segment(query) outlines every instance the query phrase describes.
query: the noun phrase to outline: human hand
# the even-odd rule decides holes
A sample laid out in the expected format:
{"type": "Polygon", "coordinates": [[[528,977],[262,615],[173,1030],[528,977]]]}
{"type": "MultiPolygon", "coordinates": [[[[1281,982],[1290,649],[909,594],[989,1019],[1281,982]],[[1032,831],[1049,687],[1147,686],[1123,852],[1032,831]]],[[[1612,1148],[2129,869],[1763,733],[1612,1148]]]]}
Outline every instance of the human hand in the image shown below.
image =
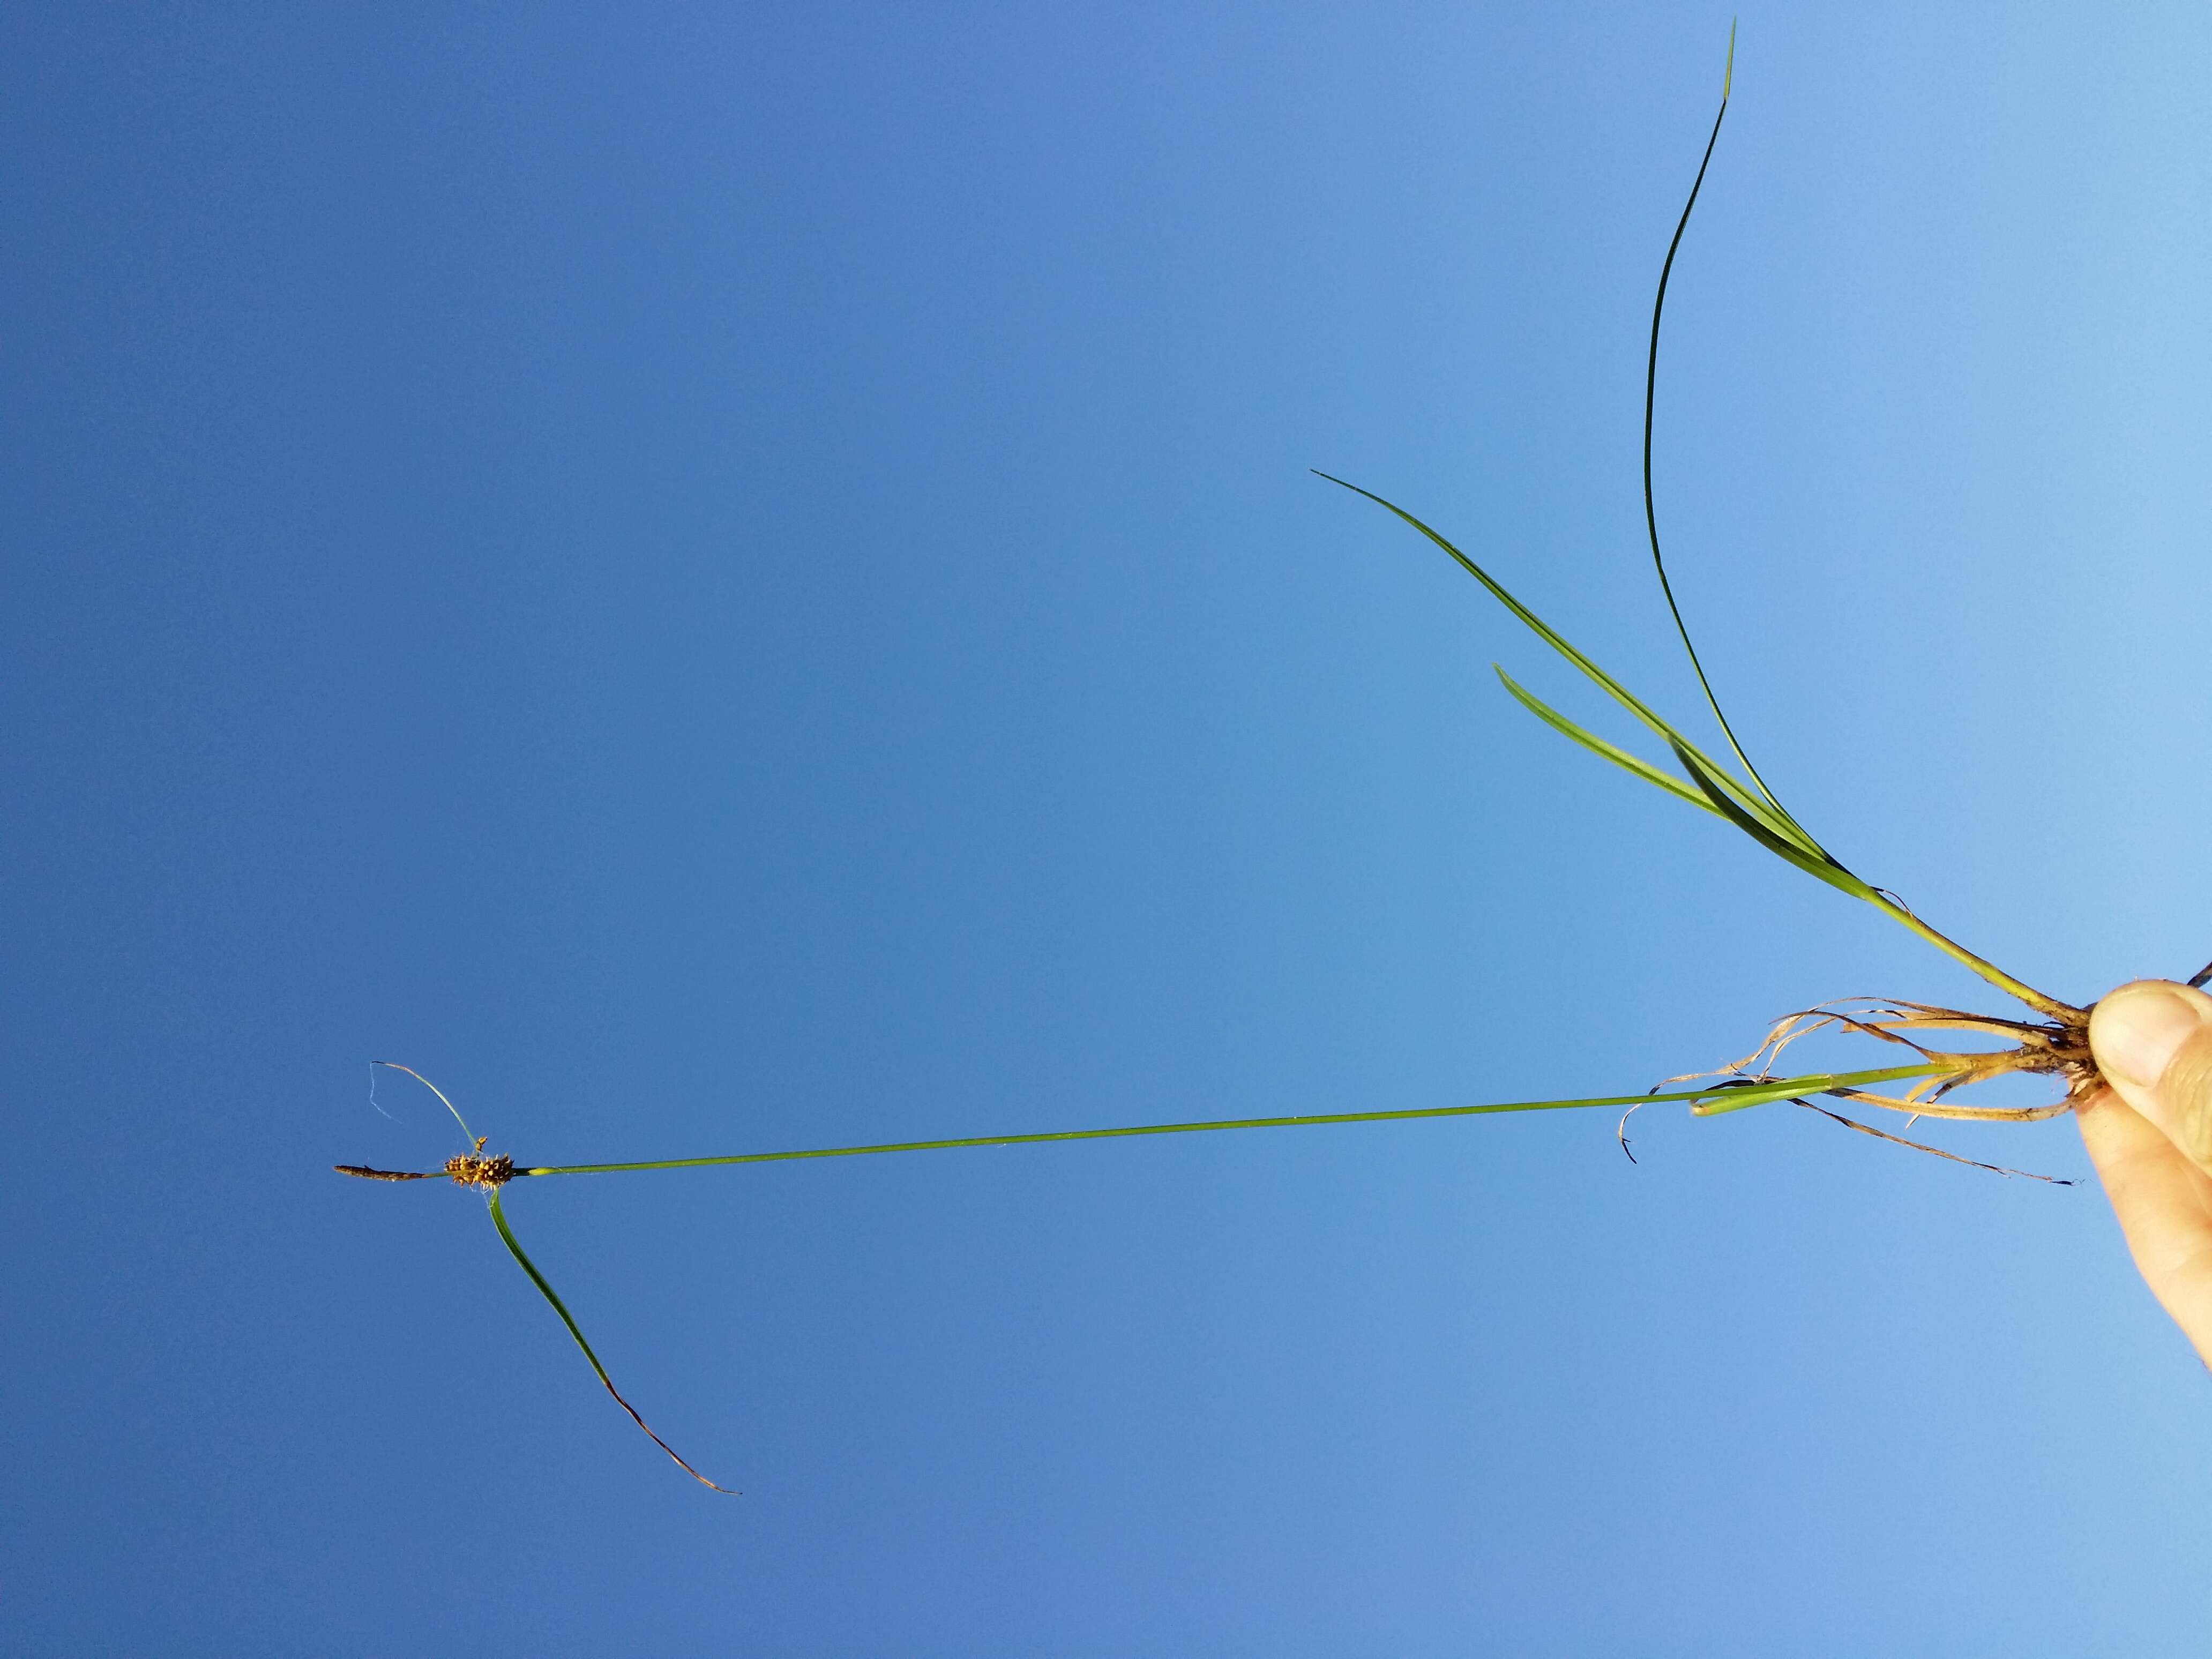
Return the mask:
{"type": "Polygon", "coordinates": [[[2208,1364],[2212,1366],[2212,995],[2166,981],[2139,981],[2120,987],[2094,1006],[2088,1031],[2092,1050],[2108,1085],[2076,1107],[2081,1132],[2142,1278],[2208,1364]]]}

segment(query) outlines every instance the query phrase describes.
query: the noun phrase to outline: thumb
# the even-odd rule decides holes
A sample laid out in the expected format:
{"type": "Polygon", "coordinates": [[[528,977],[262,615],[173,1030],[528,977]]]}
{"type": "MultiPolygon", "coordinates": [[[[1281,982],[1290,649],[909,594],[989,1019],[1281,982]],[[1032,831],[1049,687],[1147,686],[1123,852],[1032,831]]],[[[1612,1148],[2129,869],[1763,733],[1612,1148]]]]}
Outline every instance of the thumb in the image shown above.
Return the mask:
{"type": "Polygon", "coordinates": [[[2189,988],[2164,981],[2137,981],[2120,988],[2095,1005],[2088,1028],[2092,1052],[2107,1083],[2129,1104],[2156,1127],[2198,1167],[2212,1173],[2212,997],[2189,988]]]}

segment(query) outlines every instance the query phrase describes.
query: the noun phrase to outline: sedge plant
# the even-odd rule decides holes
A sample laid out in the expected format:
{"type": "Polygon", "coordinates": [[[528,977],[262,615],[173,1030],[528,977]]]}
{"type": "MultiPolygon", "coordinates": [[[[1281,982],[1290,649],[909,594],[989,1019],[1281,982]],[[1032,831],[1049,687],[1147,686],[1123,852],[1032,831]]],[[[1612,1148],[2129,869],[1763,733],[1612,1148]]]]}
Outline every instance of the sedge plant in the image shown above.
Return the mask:
{"type": "MultiPolygon", "coordinates": [[[[515,1180],[1232,1130],[1347,1124],[1680,1103],[1703,1118],[1787,1100],[1850,1128],[1924,1152],[2008,1176],[2027,1173],[1970,1159],[1872,1126],[1817,1103],[1823,1097],[1932,1118],[2021,1124],[2069,1112],[2102,1085],[2087,1040],[2089,1012],[2039,990],[1938,930],[1894,895],[1850,870],[1790,812],[1750,760],[1719,704],[1672,590],[1661,548],[1652,488],[1651,452],[1660,337],[1668,280],[1724,121],[1732,81],[1733,28],[1720,107],[1660,274],[1652,313],[1644,402],[1643,490],[1650,556],[1679,638],[1734,765],[1698,745],[1533,612],[1462,550],[1404,507],[1345,479],[1316,474],[1385,509],[1443,552],[1539,639],[1650,732],[1675,762],[1679,776],[1589,732],[1496,667],[1506,692],[1561,735],[1687,805],[1725,821],[1774,856],[1887,916],[2021,1005],[2026,1012],[2000,1016],[1903,1000],[1851,999],[1796,1012],[1776,1022],[1754,1051],[1724,1071],[1668,1079],[1692,1086],[1609,1097],[1155,1124],[614,1163],[524,1167],[507,1155],[489,1156],[450,1099],[410,1067],[379,1060],[424,1083],[455,1117],[471,1146],[435,1171],[393,1171],[339,1164],[338,1173],[380,1182],[447,1178],[484,1194],[497,1237],[575,1340],[599,1380],[641,1430],[702,1485],[725,1492],[662,1440],[618,1390],[566,1304],[521,1246],[502,1207],[502,1189],[515,1180]],[[1780,1058],[1798,1040],[1822,1030],[1863,1036],[1908,1051],[1899,1064],[1852,1071],[1784,1075],[1780,1058]],[[2058,1098],[2029,1107],[1968,1103],[1957,1097],[1969,1088],[2020,1073],[2050,1077],[2063,1086],[2058,1098]],[[1966,1049],[1936,1046],[1959,1035],[1994,1045],[1966,1049]]],[[[2212,981],[2212,963],[2188,983],[2212,981]]]]}

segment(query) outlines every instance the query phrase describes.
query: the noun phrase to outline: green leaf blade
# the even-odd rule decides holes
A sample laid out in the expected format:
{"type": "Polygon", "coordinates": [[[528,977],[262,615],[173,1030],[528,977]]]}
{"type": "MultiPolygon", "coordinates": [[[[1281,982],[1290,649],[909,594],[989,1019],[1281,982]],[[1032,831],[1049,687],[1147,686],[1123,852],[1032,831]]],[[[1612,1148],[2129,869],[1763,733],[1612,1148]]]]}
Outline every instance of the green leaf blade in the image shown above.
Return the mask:
{"type": "Polygon", "coordinates": [[[1778,856],[1856,898],[1879,905],[1881,901],[1872,888],[1808,839],[1800,844],[1786,839],[1733,799],[1699,757],[1678,747],[1676,755],[1716,807],[1747,835],[1778,856]]]}
{"type": "Polygon", "coordinates": [[[1774,821],[1777,832],[1811,843],[1810,836],[1751,787],[1737,780],[1690,739],[1546,623],[1468,555],[1430,526],[1389,500],[1347,481],[1316,470],[1316,475],[1381,506],[1441,549],[1484,586],[1513,616],[1656,734],[1673,746],[1697,756],[1706,769],[1750,810],[1774,821]]]}
{"type": "Polygon", "coordinates": [[[504,1244],[545,1300],[556,1313],[606,1390],[637,1425],[677,1464],[702,1484],[719,1492],[738,1496],[701,1474],[653,1430],[618,1390],[566,1305],[519,1243],[505,1217],[499,1191],[495,1188],[489,1200],[489,1212],[504,1244]]]}
{"type": "Polygon", "coordinates": [[[1717,816],[1723,816],[1702,792],[1689,787],[1633,755],[1585,730],[1527,691],[1498,665],[1492,666],[1508,692],[1544,722],[1574,742],[1643,780],[1695,806],[1717,816]]]}

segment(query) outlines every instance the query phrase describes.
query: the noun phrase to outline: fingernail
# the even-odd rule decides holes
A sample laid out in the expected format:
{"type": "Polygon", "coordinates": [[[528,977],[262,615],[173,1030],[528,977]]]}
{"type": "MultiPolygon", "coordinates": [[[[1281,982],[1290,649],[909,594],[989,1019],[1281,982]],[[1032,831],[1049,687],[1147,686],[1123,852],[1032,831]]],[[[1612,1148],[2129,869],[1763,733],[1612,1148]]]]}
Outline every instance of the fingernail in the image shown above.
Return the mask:
{"type": "Polygon", "coordinates": [[[2122,1083],[2146,1088],[2159,1082],[2177,1050],[2202,1024],[2199,1002],[2175,986],[2146,983],[2123,988],[2101,1001],[2094,1010],[2091,1029],[2092,1048],[2101,1071],[2122,1083]]]}

